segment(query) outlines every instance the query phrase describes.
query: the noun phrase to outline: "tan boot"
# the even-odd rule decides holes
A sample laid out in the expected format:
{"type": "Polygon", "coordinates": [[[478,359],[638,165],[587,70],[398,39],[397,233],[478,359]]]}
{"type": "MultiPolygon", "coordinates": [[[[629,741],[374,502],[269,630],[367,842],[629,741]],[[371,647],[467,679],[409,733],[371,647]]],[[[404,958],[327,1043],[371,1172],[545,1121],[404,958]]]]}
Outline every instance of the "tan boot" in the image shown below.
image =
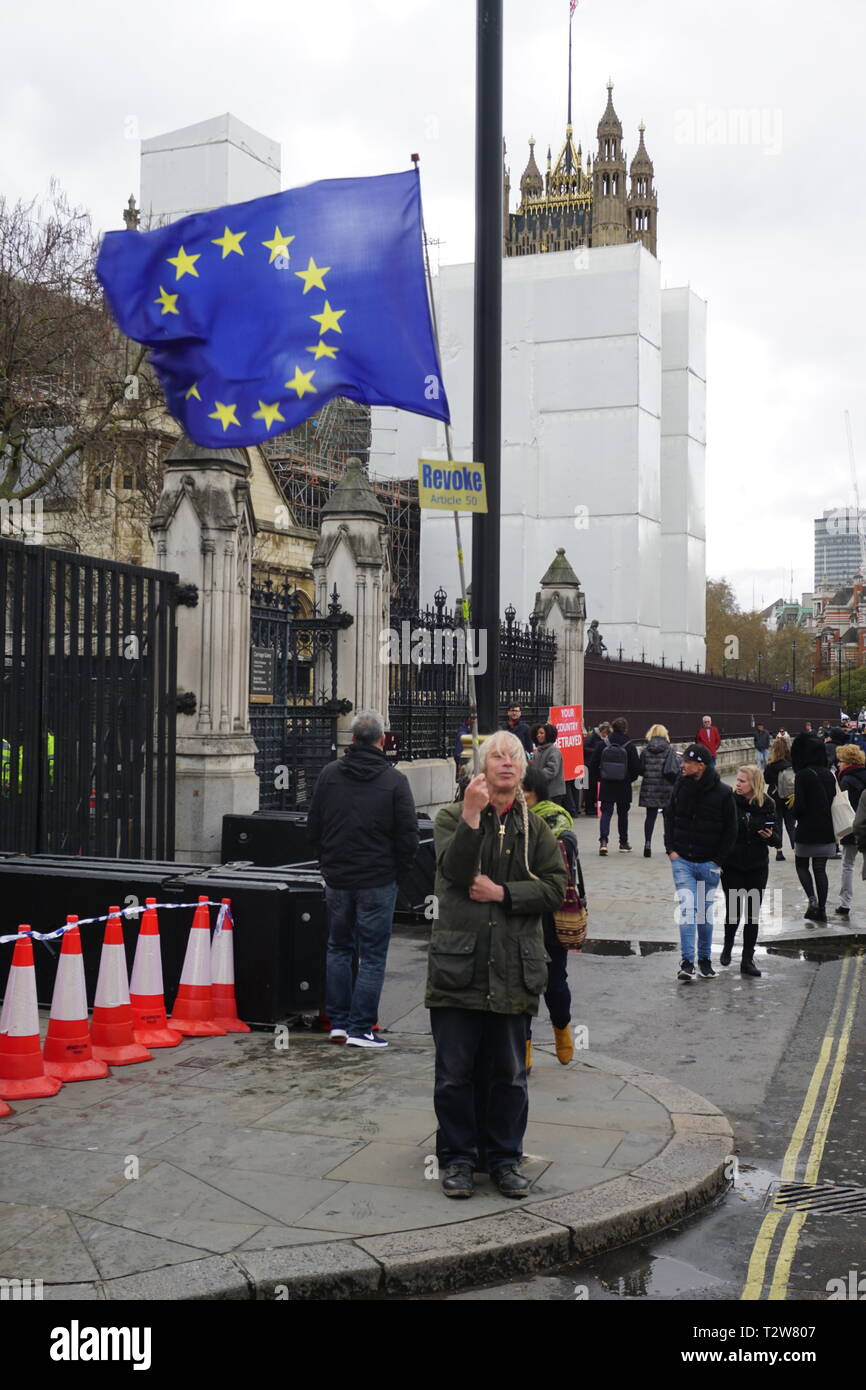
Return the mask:
{"type": "Polygon", "coordinates": [[[560,1063],[566,1065],[572,1060],[574,1053],[574,1045],[570,1023],[563,1028],[553,1028],[556,1054],[560,1063]]]}
{"type": "Polygon", "coordinates": [[[532,1043],[531,1039],[526,1041],[525,1056],[525,1067],[527,1075],[531,1072],[532,1066],[532,1043]]]}

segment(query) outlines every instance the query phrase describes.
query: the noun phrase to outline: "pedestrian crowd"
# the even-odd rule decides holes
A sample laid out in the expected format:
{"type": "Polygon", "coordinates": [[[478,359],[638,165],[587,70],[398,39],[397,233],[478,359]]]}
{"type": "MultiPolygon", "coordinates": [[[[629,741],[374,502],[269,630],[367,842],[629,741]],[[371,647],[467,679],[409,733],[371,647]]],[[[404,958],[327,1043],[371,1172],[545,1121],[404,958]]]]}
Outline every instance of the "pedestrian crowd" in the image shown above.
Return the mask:
{"type": "MultiPolygon", "coordinates": [[[[462,771],[472,723],[468,718],[456,732],[453,754],[459,781],[456,802],[438,812],[434,826],[436,872],[426,994],[435,1048],[434,1102],[443,1191],[451,1198],[471,1197],[476,1171],[487,1171],[503,1196],[523,1197],[530,1186],[519,1170],[528,1112],[527,1077],[532,1067],[532,1023],[543,995],[551,1020],[556,1057],[565,1066],[574,1056],[567,958],[585,928],[586,906],[575,827],[579,812],[598,819],[599,856],[606,859],[615,816],[619,852],[630,853],[629,820],[635,783],[643,816],[643,856],[651,859],[656,825],[661,818],[663,849],[671,864],[680,937],[679,981],[713,980],[712,937],[717,914],[725,929],[719,964],[730,967],[741,925],[740,973],[760,978],[755,952],[772,848],[783,862],[785,833],[807,902],[804,918],[812,925],[827,923],[828,859],[841,857],[840,917],[850,915],[857,850],[866,848],[866,734],[855,720],[834,728],[806,726],[796,737],[755,724],[753,761],[740,767],[730,788],[717,770],[722,733],[705,714],[692,741],[678,754],[664,725],[652,723],[638,747],[623,715],[584,731],[584,785],[580,797],[566,772],[554,724],[529,724],[515,703],[500,730],[482,742],[477,774],[462,771]]],[[[378,1030],[378,1013],[399,879],[411,866],[419,843],[417,816],[408,781],[385,756],[385,723],[376,711],[363,711],[354,718],[352,745],[319,775],[308,816],[308,832],[324,877],[329,924],[326,1007],[332,1042],[379,1051],[389,1046],[378,1030]]]]}

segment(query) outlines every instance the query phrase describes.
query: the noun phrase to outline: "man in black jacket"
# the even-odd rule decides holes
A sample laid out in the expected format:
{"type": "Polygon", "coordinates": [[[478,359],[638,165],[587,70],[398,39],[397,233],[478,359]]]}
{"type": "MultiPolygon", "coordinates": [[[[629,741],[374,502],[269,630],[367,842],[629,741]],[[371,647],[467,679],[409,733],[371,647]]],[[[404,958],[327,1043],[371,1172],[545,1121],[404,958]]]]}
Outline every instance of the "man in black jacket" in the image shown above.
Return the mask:
{"type": "Polygon", "coordinates": [[[318,857],[325,882],[329,924],[326,1002],[332,1041],[381,1051],[389,1044],[372,1031],[378,1014],[399,877],[413,862],[419,843],[416,809],[407,778],[390,765],[384,753],[384,721],[376,711],[360,711],[352,724],[353,742],[342,759],[328,764],[318,777],[308,816],[307,833],[318,857]],[[353,959],[360,956],[357,977],[353,983],[353,959]]]}
{"type": "Polygon", "coordinates": [[[508,706],[506,722],[500,726],[505,731],[513,733],[521,742],[529,759],[533,755],[534,747],[531,733],[527,723],[522,716],[522,709],[517,701],[508,706]]]}
{"type": "Polygon", "coordinates": [[[738,823],[733,794],[712,765],[712,755],[704,745],[692,744],[683,752],[681,774],[675,783],[670,801],[664,812],[665,850],[670,858],[677,898],[682,960],[678,978],[686,982],[695,979],[695,937],[697,933],[698,972],[703,980],[717,977],[711,962],[713,919],[721,877],[721,865],[729,855],[737,839],[738,823]]]}

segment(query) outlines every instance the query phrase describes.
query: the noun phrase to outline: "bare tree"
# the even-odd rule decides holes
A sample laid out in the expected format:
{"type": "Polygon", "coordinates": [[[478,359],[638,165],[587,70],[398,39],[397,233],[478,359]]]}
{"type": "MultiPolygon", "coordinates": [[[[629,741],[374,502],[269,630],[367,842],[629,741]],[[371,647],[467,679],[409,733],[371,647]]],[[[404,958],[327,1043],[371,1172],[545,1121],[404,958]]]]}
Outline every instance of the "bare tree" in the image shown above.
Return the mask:
{"type": "Polygon", "coordinates": [[[80,476],[89,450],[95,443],[128,441],[131,435],[149,436],[164,407],[154,376],[144,367],[145,350],[121,337],[104,307],[102,292],[94,272],[97,246],[88,212],[72,206],[54,181],[44,202],[10,203],[0,196],[0,499],[24,499],[38,493],[57,498],[80,492],[85,479],[80,476]],[[64,471],[71,459],[77,466],[64,471]]]}

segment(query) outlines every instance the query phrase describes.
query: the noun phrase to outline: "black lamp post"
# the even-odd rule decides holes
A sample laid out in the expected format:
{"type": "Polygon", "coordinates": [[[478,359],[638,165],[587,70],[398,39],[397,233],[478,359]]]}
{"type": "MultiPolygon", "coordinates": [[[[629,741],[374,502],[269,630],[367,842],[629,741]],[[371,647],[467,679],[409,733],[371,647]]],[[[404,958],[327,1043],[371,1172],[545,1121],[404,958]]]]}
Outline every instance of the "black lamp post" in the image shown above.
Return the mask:
{"type": "Polygon", "coordinates": [[[483,731],[496,728],[500,682],[499,657],[500,639],[500,518],[502,261],[503,209],[502,179],[503,101],[503,0],[476,0],[476,162],[475,173],[476,211],[475,263],[473,458],[485,464],[488,513],[472,518],[472,576],[473,624],[487,636],[487,671],[476,676],[479,726],[483,731]]]}

